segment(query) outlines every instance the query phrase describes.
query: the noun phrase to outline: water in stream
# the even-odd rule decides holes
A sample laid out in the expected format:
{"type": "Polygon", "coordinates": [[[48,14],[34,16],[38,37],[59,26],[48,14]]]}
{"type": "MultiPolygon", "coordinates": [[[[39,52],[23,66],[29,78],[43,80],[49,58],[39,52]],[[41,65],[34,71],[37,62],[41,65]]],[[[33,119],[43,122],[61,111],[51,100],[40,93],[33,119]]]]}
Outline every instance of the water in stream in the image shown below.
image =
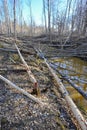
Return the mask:
{"type": "MultiPolygon", "coordinates": [[[[78,58],[56,58],[58,59],[54,59],[54,62],[57,64],[60,71],[67,76],[69,76],[69,77],[74,83],[83,88],[83,90],[87,92],[87,61],[84,61],[78,58]]],[[[72,87],[65,81],[63,81],[63,82],[67,89],[70,95],[74,101],[81,110],[86,112],[87,115],[87,100],[86,100],[72,87]]]]}

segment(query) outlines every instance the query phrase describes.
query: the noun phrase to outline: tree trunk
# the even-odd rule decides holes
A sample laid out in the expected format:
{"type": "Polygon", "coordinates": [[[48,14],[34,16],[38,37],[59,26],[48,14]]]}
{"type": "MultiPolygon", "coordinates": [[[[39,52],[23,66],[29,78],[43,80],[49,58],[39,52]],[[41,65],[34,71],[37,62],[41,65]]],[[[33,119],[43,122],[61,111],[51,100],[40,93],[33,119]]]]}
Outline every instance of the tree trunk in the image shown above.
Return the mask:
{"type": "Polygon", "coordinates": [[[37,51],[39,55],[38,56],[43,59],[44,59],[44,63],[46,64],[48,68],[55,80],[57,84],[59,89],[64,97],[67,103],[70,108],[70,109],[73,113],[75,117],[79,124],[79,125],[82,129],[83,130],[87,130],[87,122],[84,118],[80,111],[79,111],[77,107],[70,97],[67,91],[61,81],[58,77],[53,69],[52,69],[47,61],[48,60],[44,57],[43,53],[41,54],[40,55],[41,52],[37,50],[35,51],[37,51]]]}
{"type": "Polygon", "coordinates": [[[26,68],[27,70],[27,72],[32,83],[34,83],[34,90],[38,96],[39,92],[38,87],[38,85],[36,80],[32,72],[31,71],[30,67],[28,66],[21,53],[16,43],[16,12],[15,7],[16,7],[15,3],[16,5],[15,0],[14,1],[14,44],[17,50],[21,60],[26,68]]]}
{"type": "Polygon", "coordinates": [[[51,1],[49,0],[48,1],[47,5],[48,3],[48,29],[49,39],[51,43],[51,1]]]}
{"type": "Polygon", "coordinates": [[[34,83],[34,89],[37,89],[38,84],[37,86],[37,81],[34,76],[32,72],[31,71],[30,67],[28,66],[21,53],[20,52],[19,48],[17,46],[15,42],[15,46],[17,50],[21,60],[26,68],[27,72],[32,83],[34,83]]]}
{"type": "Polygon", "coordinates": [[[47,34],[47,24],[46,21],[47,23],[46,16],[46,9],[45,4],[45,0],[43,0],[43,11],[45,24],[45,31],[47,34]]]}
{"type": "Polygon", "coordinates": [[[15,39],[14,43],[16,40],[16,0],[14,0],[14,41],[15,39]]]}
{"type": "Polygon", "coordinates": [[[5,19],[6,31],[9,37],[10,30],[9,25],[9,13],[8,9],[7,0],[3,0],[4,11],[5,19]]]}

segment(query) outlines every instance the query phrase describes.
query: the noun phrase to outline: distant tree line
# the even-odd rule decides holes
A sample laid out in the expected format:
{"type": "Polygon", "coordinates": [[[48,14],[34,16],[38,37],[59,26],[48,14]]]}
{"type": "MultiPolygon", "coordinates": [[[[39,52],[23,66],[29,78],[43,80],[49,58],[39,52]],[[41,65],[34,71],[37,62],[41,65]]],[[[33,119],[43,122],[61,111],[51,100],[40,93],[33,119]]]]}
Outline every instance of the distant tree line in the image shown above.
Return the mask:
{"type": "Polygon", "coordinates": [[[82,35],[86,35],[87,31],[87,0],[71,0],[61,1],[64,3],[62,4],[60,0],[43,0],[43,7],[44,23],[45,31],[50,34],[57,31],[58,35],[69,34],[73,35],[73,33],[75,34],[82,35]],[[63,7],[60,6],[62,5],[63,7]]]}
{"type": "MultiPolygon", "coordinates": [[[[65,3],[62,3],[61,0],[42,0],[43,4],[43,8],[42,13],[43,21],[41,26],[37,26],[34,19],[32,9],[32,0],[27,1],[17,0],[16,1],[16,28],[17,34],[23,35],[25,34],[31,36],[35,35],[33,34],[38,34],[43,33],[48,34],[50,39],[51,39],[51,35],[56,33],[56,35],[60,36],[60,37],[64,35],[70,35],[70,36],[79,34],[78,35],[78,36],[87,34],[87,0],[66,0],[65,3]],[[23,12],[24,8],[23,7],[24,2],[26,2],[27,5],[29,9],[29,16],[27,21],[24,19],[23,12]],[[27,22],[28,21],[29,21],[29,25],[27,22]]],[[[6,33],[9,37],[13,32],[14,28],[14,0],[0,0],[0,33],[2,34],[6,33]]]]}

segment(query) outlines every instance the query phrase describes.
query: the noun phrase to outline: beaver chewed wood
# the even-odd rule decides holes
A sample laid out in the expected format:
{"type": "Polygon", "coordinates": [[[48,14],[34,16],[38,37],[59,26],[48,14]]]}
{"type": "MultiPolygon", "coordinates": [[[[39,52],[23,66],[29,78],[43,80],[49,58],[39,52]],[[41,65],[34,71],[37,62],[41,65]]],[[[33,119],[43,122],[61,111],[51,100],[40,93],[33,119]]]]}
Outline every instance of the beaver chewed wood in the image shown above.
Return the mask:
{"type": "Polygon", "coordinates": [[[35,102],[40,104],[43,105],[45,104],[43,103],[37,98],[33,96],[24,90],[25,89],[20,88],[13,83],[12,82],[1,75],[0,74],[0,79],[7,83],[9,85],[13,88],[17,89],[19,91],[23,94],[25,95],[35,102]]]}
{"type": "Polygon", "coordinates": [[[26,69],[30,79],[33,84],[34,82],[34,88],[32,89],[36,92],[37,96],[39,92],[38,90],[40,90],[38,88],[38,84],[36,79],[31,71],[31,70],[30,66],[28,66],[21,53],[16,43],[15,42],[15,46],[21,59],[21,60],[23,63],[26,69]]]}

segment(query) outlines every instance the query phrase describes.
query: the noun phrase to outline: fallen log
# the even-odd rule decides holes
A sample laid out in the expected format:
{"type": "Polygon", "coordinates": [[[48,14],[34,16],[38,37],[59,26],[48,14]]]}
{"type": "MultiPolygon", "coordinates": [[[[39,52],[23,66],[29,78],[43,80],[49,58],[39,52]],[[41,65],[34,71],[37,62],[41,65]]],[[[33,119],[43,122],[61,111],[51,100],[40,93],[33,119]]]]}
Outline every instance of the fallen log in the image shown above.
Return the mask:
{"type": "MultiPolygon", "coordinates": [[[[14,37],[9,37],[9,38],[5,36],[0,36],[0,41],[8,43],[13,43],[14,41],[14,37]]],[[[20,43],[23,41],[16,39],[17,42],[20,43]]]]}
{"type": "Polygon", "coordinates": [[[71,80],[66,76],[61,73],[57,68],[56,66],[50,63],[50,65],[54,70],[55,68],[56,72],[58,72],[63,78],[64,79],[74,88],[87,100],[87,92],[83,92],[85,91],[81,88],[83,87],[80,87],[73,83],[72,80],[71,80]]]}
{"type": "Polygon", "coordinates": [[[31,73],[31,69],[30,66],[28,66],[21,53],[16,43],[17,41],[16,35],[17,37],[16,32],[16,10],[15,12],[16,9],[15,0],[14,1],[14,40],[13,38],[15,47],[17,50],[19,55],[22,62],[27,70],[27,72],[29,76],[30,80],[34,85],[33,92],[35,92],[38,96],[39,92],[37,81],[34,76],[32,72],[31,73]]]}
{"type": "Polygon", "coordinates": [[[60,89],[60,90],[65,98],[74,115],[76,118],[79,124],[82,129],[83,130],[87,130],[87,123],[80,111],[79,111],[77,107],[70,97],[67,91],[63,85],[61,81],[55,73],[55,72],[49,65],[45,59],[45,64],[46,64],[50,71],[57,83],[60,89]]]}
{"type": "MultiPolygon", "coordinates": [[[[56,63],[51,62],[51,64],[52,64],[56,67],[60,69],[69,71],[74,73],[78,75],[82,75],[83,77],[83,75],[87,76],[87,74],[85,73],[86,74],[78,72],[77,73],[74,69],[70,69],[67,67],[63,67],[60,63],[60,65],[56,63]]],[[[73,80],[77,80],[83,83],[87,83],[87,81],[83,81],[82,79],[72,78],[73,80]]],[[[54,58],[50,58],[53,60],[54,60],[54,58]]],[[[58,60],[58,57],[57,58],[58,60]]]]}
{"type": "MultiPolygon", "coordinates": [[[[3,51],[8,53],[9,52],[14,53],[18,53],[17,50],[13,49],[8,48],[10,49],[6,48],[0,48],[0,51],[3,52],[3,51]]],[[[28,51],[20,50],[21,53],[27,54],[34,55],[34,53],[28,51]]]]}
{"type": "Polygon", "coordinates": [[[4,77],[1,75],[0,74],[0,79],[9,85],[11,85],[9,86],[18,90],[18,91],[25,95],[33,101],[37,103],[43,108],[45,108],[51,111],[51,112],[55,113],[55,111],[58,113],[56,114],[60,114],[58,110],[55,110],[53,108],[50,104],[44,103],[39,99],[28,93],[28,92],[21,88],[16,85],[9,80],[4,77]]]}
{"type": "MultiPolygon", "coordinates": [[[[61,43],[60,45],[58,44],[54,45],[54,44],[48,46],[51,47],[57,47],[55,48],[60,47],[61,48],[62,47],[61,43]]],[[[67,44],[62,46],[65,48],[66,47],[72,47],[76,45],[71,44],[67,44]]]]}
{"type": "Polygon", "coordinates": [[[27,72],[31,81],[34,85],[34,92],[35,90],[37,95],[38,93],[38,85],[37,81],[34,76],[32,72],[31,73],[31,69],[30,66],[28,66],[21,53],[20,52],[19,48],[17,47],[16,43],[14,43],[19,55],[22,62],[27,70],[27,72]]]}
{"type": "Polygon", "coordinates": [[[4,68],[0,68],[0,71],[11,72],[16,72],[14,73],[18,72],[16,73],[21,72],[26,72],[26,69],[10,69],[4,68]]]}
{"type": "Polygon", "coordinates": [[[4,77],[1,75],[0,74],[0,79],[7,83],[9,85],[13,88],[17,89],[17,90],[28,97],[32,100],[37,103],[39,103],[39,104],[44,106],[44,103],[39,100],[39,99],[28,93],[28,92],[21,88],[17,86],[9,80],[4,77]]]}
{"type": "Polygon", "coordinates": [[[38,56],[43,59],[44,59],[44,63],[46,64],[48,68],[55,80],[57,84],[59,89],[64,97],[67,103],[70,108],[71,111],[73,112],[74,116],[78,122],[80,127],[81,127],[82,130],[87,130],[87,121],[86,121],[81,113],[73,101],[70,97],[67,91],[61,81],[56,74],[56,72],[52,69],[47,61],[48,60],[44,57],[43,52],[41,55],[41,51],[39,51],[36,49],[35,49],[37,53],[38,51],[38,56]]]}

